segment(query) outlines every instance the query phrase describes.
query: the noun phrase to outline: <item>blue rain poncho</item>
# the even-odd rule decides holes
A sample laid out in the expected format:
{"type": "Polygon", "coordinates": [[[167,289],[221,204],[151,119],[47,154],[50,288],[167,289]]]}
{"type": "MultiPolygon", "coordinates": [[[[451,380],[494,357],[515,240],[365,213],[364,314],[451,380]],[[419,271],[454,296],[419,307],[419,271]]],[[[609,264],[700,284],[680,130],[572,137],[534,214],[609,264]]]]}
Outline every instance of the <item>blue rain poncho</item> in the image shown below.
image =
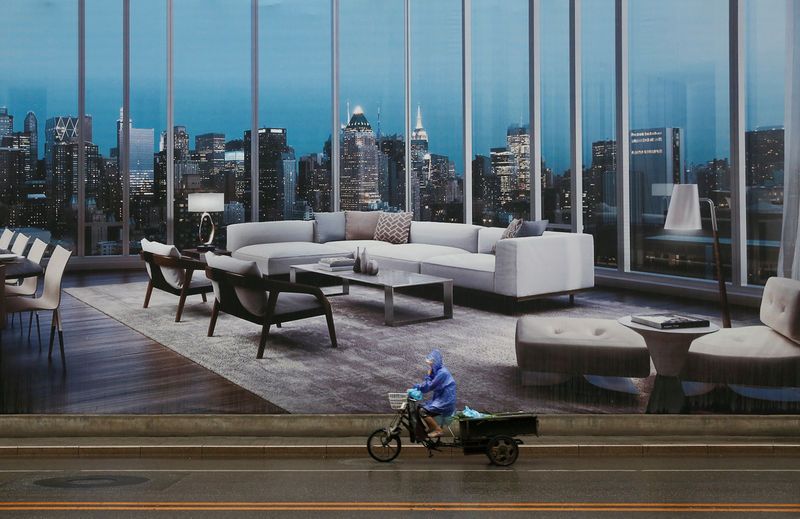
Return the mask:
{"type": "Polygon", "coordinates": [[[420,390],[423,394],[433,392],[432,399],[421,404],[422,407],[431,412],[446,416],[454,415],[456,407],[456,383],[448,369],[442,364],[442,355],[438,349],[434,349],[426,358],[433,359],[431,373],[427,374],[425,380],[421,383],[414,385],[414,389],[420,390]]]}

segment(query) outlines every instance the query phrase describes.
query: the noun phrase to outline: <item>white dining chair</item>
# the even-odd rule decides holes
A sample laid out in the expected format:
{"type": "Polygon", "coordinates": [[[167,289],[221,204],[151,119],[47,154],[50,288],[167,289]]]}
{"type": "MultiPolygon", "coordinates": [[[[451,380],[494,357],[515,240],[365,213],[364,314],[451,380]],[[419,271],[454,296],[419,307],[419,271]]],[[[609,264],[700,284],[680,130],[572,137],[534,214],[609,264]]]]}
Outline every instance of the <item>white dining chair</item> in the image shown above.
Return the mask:
{"type": "Polygon", "coordinates": [[[8,250],[12,239],[14,235],[14,231],[10,230],[11,229],[6,228],[0,236],[0,249],[8,250]]]}
{"type": "Polygon", "coordinates": [[[63,365],[65,361],[64,355],[62,320],[60,310],[61,288],[64,271],[72,252],[60,246],[56,246],[45,269],[43,290],[41,296],[32,298],[22,297],[11,297],[6,300],[6,313],[12,313],[33,312],[39,310],[53,310],[48,358],[51,358],[55,332],[57,326],[62,360],[63,365]]]}
{"type": "Polygon", "coordinates": [[[19,256],[23,255],[27,246],[29,239],[29,237],[19,232],[11,248],[11,252],[19,256]]]}
{"type": "MultiPolygon", "coordinates": [[[[33,276],[23,279],[20,284],[6,285],[5,292],[6,297],[13,296],[35,296],[38,289],[38,276],[33,276]]],[[[29,249],[27,256],[28,260],[38,265],[40,264],[47,247],[47,243],[37,238],[29,249]]],[[[34,312],[31,312],[29,324],[28,339],[30,340],[32,320],[34,312]]],[[[37,331],[39,327],[39,318],[38,313],[36,311],[37,331]]],[[[21,314],[20,315],[20,327],[22,327],[21,314]]],[[[39,332],[39,340],[41,344],[40,330],[39,332]]],[[[13,313],[12,315],[12,325],[13,323],[13,313]]],[[[8,283],[14,280],[9,280],[8,283]]]]}

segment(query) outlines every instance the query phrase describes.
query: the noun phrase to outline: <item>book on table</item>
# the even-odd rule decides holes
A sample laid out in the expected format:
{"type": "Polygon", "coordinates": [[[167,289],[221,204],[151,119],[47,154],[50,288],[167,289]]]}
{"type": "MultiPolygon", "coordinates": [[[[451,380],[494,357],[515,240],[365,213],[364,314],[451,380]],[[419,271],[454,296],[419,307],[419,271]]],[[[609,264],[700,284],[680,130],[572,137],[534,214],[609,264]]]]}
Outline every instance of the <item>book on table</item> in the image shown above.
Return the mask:
{"type": "Polygon", "coordinates": [[[320,269],[333,272],[338,271],[351,271],[354,267],[351,265],[345,265],[335,266],[319,263],[318,265],[320,269]]]}
{"type": "Polygon", "coordinates": [[[631,319],[633,323],[641,324],[655,328],[664,329],[706,327],[710,325],[709,320],[681,314],[662,313],[664,314],[632,315],[631,319]]]}
{"type": "Polygon", "coordinates": [[[321,258],[319,261],[319,266],[334,267],[348,267],[352,268],[355,262],[355,259],[351,257],[329,257],[325,258],[321,258]]]}

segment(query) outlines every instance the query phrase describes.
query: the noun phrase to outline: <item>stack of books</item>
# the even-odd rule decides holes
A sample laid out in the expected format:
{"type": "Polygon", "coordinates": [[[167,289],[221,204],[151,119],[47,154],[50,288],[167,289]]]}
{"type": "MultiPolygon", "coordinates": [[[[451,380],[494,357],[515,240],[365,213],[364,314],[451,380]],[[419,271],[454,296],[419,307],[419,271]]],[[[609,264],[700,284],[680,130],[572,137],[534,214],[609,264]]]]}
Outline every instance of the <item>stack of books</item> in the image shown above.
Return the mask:
{"type": "Polygon", "coordinates": [[[321,269],[331,271],[337,271],[352,270],[355,260],[353,257],[330,257],[320,259],[318,264],[321,269]]]}

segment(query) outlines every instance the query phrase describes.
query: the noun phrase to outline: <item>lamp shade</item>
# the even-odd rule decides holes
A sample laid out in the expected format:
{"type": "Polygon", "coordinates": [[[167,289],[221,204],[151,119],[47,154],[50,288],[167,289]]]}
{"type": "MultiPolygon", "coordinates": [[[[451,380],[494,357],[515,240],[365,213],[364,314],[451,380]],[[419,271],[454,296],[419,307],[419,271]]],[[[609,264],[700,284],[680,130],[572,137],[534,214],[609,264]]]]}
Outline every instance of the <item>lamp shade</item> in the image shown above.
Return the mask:
{"type": "Polygon", "coordinates": [[[188,193],[188,212],[220,212],[224,210],[224,193],[188,193]]]}
{"type": "Polygon", "coordinates": [[[698,189],[696,184],[675,184],[673,188],[672,195],[669,205],[666,219],[664,229],[669,230],[700,230],[702,226],[700,213],[698,189]]]}

